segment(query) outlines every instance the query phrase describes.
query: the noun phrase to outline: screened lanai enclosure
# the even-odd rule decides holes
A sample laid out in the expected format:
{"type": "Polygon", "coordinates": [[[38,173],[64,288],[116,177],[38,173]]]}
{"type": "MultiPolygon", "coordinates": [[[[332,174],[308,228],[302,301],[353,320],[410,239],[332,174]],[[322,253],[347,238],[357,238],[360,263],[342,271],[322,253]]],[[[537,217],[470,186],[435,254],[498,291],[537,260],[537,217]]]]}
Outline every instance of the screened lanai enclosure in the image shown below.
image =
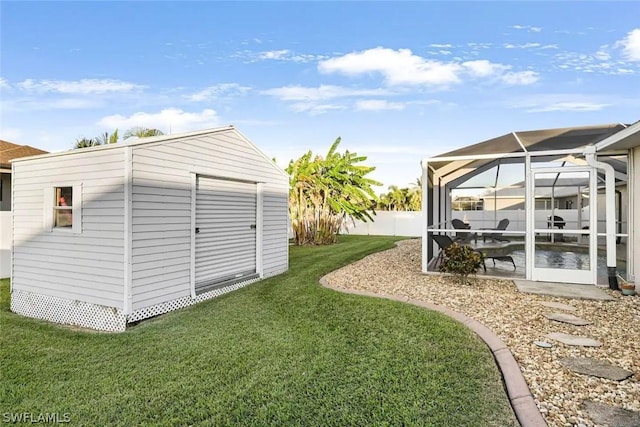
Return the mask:
{"type": "Polygon", "coordinates": [[[615,290],[619,277],[634,282],[634,271],[640,271],[640,250],[633,251],[640,243],[640,233],[634,233],[634,224],[640,224],[640,183],[634,186],[634,175],[640,171],[640,121],[631,125],[619,124],[514,132],[434,157],[422,160],[423,206],[422,272],[438,271],[441,250],[452,240],[476,248],[485,255],[486,273],[482,268],[479,274],[537,281],[607,285],[615,290]]]}

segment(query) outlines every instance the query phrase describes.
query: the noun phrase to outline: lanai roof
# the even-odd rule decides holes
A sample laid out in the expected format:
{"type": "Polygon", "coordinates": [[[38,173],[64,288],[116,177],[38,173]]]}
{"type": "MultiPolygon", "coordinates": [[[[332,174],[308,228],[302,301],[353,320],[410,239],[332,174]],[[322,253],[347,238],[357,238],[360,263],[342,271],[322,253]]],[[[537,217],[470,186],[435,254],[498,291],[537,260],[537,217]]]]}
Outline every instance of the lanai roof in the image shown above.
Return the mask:
{"type": "Polygon", "coordinates": [[[436,156],[432,159],[440,157],[448,157],[484,154],[507,153],[573,149],[595,144],[625,128],[628,125],[616,124],[606,124],[608,125],[576,127],[513,132],[453,151],[436,156]]]}
{"type": "MultiPolygon", "coordinates": [[[[618,149],[619,142],[615,144],[609,143],[619,134],[625,133],[625,142],[629,139],[628,133],[637,138],[640,134],[635,128],[639,126],[640,122],[633,125],[618,123],[590,126],[573,127],[514,132],[432,157],[427,159],[430,171],[444,177],[457,171],[456,175],[460,176],[461,172],[477,170],[499,161],[503,163],[515,160],[503,155],[513,155],[539,152],[537,153],[558,151],[556,158],[564,157],[567,151],[579,152],[583,148],[590,145],[603,148],[618,149]]],[[[536,160],[547,161],[552,159],[548,156],[536,158],[536,160]]]]}

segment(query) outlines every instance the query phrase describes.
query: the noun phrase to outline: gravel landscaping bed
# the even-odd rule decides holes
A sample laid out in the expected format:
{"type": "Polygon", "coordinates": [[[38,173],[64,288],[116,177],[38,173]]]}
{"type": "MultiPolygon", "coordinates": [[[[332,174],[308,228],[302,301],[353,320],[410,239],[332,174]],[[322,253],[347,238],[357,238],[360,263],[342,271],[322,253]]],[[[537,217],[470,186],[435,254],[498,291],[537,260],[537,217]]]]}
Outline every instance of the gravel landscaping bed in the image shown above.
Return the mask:
{"type": "Polygon", "coordinates": [[[640,340],[638,336],[640,321],[640,297],[624,297],[618,292],[606,290],[616,300],[612,301],[599,301],[563,298],[540,295],[519,293],[512,281],[471,278],[472,284],[461,286],[452,276],[421,274],[421,254],[420,239],[399,241],[397,248],[372,255],[327,275],[325,279],[328,285],[338,288],[359,290],[400,296],[441,305],[471,317],[493,330],[507,345],[516,359],[542,414],[550,426],[598,426],[583,407],[583,402],[589,400],[634,411],[640,411],[640,340]],[[635,373],[628,379],[618,382],[575,373],[564,367],[559,360],[568,357],[587,357],[605,361],[635,373]],[[542,314],[563,311],[543,306],[540,302],[555,302],[569,304],[577,309],[568,313],[593,322],[585,326],[575,326],[547,319],[542,314]],[[569,346],[547,338],[547,334],[553,332],[587,336],[603,343],[602,347],[581,347],[569,346]],[[533,341],[546,341],[553,344],[552,348],[539,348],[533,341]]]}

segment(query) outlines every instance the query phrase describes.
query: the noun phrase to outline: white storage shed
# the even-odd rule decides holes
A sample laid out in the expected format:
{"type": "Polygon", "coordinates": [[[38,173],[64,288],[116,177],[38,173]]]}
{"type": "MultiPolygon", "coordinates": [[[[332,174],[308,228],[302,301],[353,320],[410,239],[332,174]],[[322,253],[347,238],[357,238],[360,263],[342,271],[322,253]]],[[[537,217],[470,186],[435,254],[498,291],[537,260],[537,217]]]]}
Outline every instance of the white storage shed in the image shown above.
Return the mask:
{"type": "Polygon", "coordinates": [[[13,237],[11,283],[11,310],[26,316],[107,331],[124,331],[127,324],[206,300],[264,278],[288,270],[288,175],[234,128],[230,126],[184,134],[145,138],[123,143],[30,157],[13,161],[13,237]]]}

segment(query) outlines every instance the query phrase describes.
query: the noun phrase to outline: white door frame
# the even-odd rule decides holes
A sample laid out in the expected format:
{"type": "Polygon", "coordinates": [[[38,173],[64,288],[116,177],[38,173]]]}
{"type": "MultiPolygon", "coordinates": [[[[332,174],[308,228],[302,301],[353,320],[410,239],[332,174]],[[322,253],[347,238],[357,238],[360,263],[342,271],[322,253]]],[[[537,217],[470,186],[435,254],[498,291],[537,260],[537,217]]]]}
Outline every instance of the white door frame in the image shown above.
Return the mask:
{"type": "Polygon", "coordinates": [[[527,208],[528,213],[527,217],[526,254],[527,280],[569,283],[590,284],[597,284],[597,170],[589,166],[566,166],[535,169],[530,169],[530,176],[526,183],[529,202],[527,208]],[[562,229],[541,229],[535,227],[535,175],[545,173],[572,173],[575,172],[589,172],[589,230],[562,229]],[[589,246],[589,270],[573,270],[535,267],[535,240],[536,234],[562,234],[580,234],[588,236],[589,246]]]}

